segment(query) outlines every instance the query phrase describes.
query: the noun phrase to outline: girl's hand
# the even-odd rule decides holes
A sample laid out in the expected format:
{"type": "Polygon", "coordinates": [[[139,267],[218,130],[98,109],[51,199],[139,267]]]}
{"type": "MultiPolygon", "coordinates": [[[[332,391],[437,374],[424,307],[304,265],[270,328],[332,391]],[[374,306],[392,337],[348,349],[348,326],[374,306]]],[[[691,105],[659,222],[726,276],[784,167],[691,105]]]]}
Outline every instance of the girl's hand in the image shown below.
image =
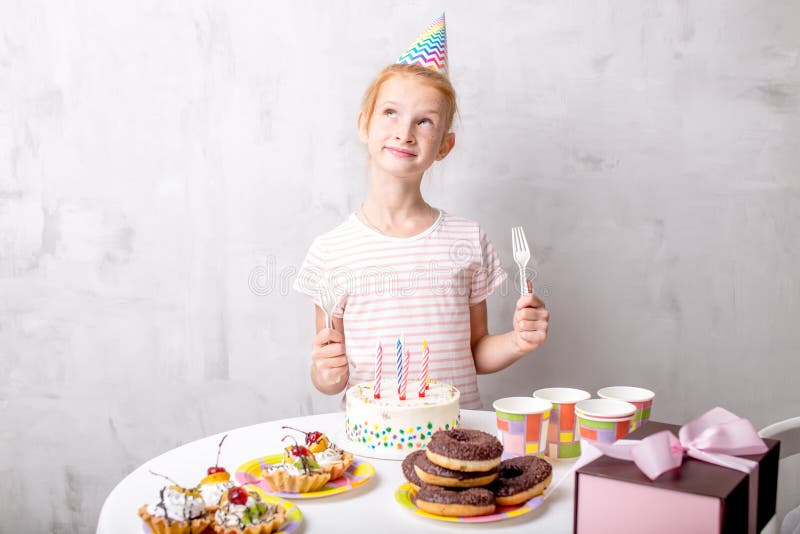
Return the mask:
{"type": "Polygon", "coordinates": [[[315,335],[312,341],[312,372],[316,378],[318,386],[328,389],[336,389],[341,390],[347,382],[349,375],[349,368],[343,333],[329,328],[324,328],[315,335]]]}
{"type": "Polygon", "coordinates": [[[520,352],[526,354],[536,349],[546,340],[549,320],[549,313],[544,304],[535,294],[528,294],[519,298],[516,304],[516,309],[513,318],[513,340],[520,352]]]}

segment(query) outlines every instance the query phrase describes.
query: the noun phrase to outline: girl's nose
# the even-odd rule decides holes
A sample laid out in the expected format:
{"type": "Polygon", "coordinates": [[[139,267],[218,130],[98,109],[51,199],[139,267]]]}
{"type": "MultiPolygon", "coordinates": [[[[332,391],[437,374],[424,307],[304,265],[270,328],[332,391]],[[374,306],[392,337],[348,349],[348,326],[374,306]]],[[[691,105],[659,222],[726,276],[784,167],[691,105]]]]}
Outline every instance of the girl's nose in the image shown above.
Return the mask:
{"type": "Polygon", "coordinates": [[[412,143],[413,141],[412,129],[411,124],[398,124],[395,134],[395,139],[401,142],[406,143],[412,143]]]}

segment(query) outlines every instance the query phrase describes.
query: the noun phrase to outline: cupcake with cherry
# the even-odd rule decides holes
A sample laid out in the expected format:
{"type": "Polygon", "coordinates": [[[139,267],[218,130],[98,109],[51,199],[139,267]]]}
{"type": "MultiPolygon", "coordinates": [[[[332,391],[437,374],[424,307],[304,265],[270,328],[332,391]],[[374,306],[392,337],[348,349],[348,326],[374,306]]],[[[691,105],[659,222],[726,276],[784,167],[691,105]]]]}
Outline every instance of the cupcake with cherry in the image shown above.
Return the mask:
{"type": "Polygon", "coordinates": [[[154,503],[140,507],[138,513],[142,520],[153,534],[194,534],[202,532],[213,523],[212,510],[208,508],[200,492],[195,488],[187,488],[181,486],[167,477],[153,473],[172,482],[160,490],[158,500],[154,503]]]}
{"type": "Polygon", "coordinates": [[[287,429],[294,430],[305,435],[305,444],[308,449],[314,456],[316,461],[323,470],[330,475],[330,480],[335,480],[342,476],[353,463],[354,459],[353,454],[342,449],[332,442],[329,437],[323,433],[316,431],[312,431],[308,432],[286,426],[281,427],[287,429]]]}
{"type": "Polygon", "coordinates": [[[275,490],[292,493],[306,493],[316,491],[324,486],[331,478],[330,473],[325,471],[317,461],[314,454],[306,446],[298,444],[293,436],[285,436],[282,441],[290,438],[295,443],[286,447],[281,463],[265,465],[262,469],[262,476],[275,490]]]}
{"type": "Polygon", "coordinates": [[[280,504],[268,503],[263,500],[258,492],[239,486],[231,486],[223,495],[213,516],[213,529],[216,534],[269,534],[276,531],[287,521],[287,511],[280,504]]]}
{"type": "Polygon", "coordinates": [[[425,451],[409,455],[403,463],[403,474],[416,490],[415,504],[420,509],[436,515],[462,517],[486,515],[494,513],[497,506],[511,506],[520,505],[543,493],[552,480],[552,467],[546,460],[531,455],[501,460],[503,448],[497,437],[478,430],[457,429],[436,432],[431,438],[425,451]]]}

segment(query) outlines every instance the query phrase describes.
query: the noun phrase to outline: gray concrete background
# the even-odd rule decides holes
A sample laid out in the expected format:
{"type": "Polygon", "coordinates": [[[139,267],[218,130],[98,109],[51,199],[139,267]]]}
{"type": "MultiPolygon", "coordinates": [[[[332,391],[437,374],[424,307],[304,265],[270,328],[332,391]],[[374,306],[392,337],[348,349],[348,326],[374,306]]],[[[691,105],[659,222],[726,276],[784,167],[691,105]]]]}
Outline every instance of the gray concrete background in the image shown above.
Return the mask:
{"type": "MultiPolygon", "coordinates": [[[[447,11],[451,74],[462,105],[454,153],[430,172],[423,191],[432,204],[482,222],[512,275],[509,227],[523,223],[533,247],[537,289],[553,312],[550,340],[538,353],[503,372],[480,378],[484,402],[546,386],[642,385],[657,390],[655,418],[679,423],[717,404],[752,419],[757,427],[798,413],[800,261],[800,4],[794,1],[444,2],[110,2],[4,2],[0,8],[0,504],[3,532],[91,532],[104,497],[127,472],[166,449],[212,433],[273,418],[335,410],[339,401],[316,394],[307,377],[313,308],[288,288],[312,238],[356,210],[366,189],[365,154],[355,135],[355,120],[361,93],[379,68],[395,59],[431,19],[447,11]]],[[[508,330],[516,294],[510,286],[489,301],[491,331],[508,330]]]]}

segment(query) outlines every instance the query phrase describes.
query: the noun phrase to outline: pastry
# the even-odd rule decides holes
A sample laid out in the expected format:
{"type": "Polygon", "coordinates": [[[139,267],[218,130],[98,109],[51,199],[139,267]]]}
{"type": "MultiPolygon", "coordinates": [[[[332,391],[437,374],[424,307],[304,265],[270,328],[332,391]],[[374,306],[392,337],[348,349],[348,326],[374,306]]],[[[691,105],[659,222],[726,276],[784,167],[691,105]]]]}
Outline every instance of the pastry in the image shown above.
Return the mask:
{"type": "Polygon", "coordinates": [[[143,521],[153,534],[200,534],[211,524],[210,510],[208,510],[200,492],[195,489],[185,488],[173,483],[172,485],[166,486],[160,490],[158,502],[140,507],[138,512],[143,521]]]}
{"type": "Polygon", "coordinates": [[[330,480],[335,480],[343,475],[352,464],[354,460],[352,453],[345,451],[332,442],[325,434],[317,431],[307,432],[287,426],[283,426],[282,428],[294,430],[304,434],[306,446],[313,454],[315,459],[321,468],[330,475],[330,480]]]}
{"type": "Polygon", "coordinates": [[[276,490],[293,493],[304,493],[316,491],[326,484],[331,478],[330,473],[324,471],[315,458],[314,454],[306,446],[294,444],[286,447],[282,463],[265,465],[262,471],[262,475],[276,490]]]}
{"type": "Polygon", "coordinates": [[[248,491],[240,486],[233,486],[224,494],[214,515],[214,522],[213,529],[216,534],[269,534],[277,530],[286,520],[286,510],[278,504],[265,503],[257,491],[248,491]]]}

